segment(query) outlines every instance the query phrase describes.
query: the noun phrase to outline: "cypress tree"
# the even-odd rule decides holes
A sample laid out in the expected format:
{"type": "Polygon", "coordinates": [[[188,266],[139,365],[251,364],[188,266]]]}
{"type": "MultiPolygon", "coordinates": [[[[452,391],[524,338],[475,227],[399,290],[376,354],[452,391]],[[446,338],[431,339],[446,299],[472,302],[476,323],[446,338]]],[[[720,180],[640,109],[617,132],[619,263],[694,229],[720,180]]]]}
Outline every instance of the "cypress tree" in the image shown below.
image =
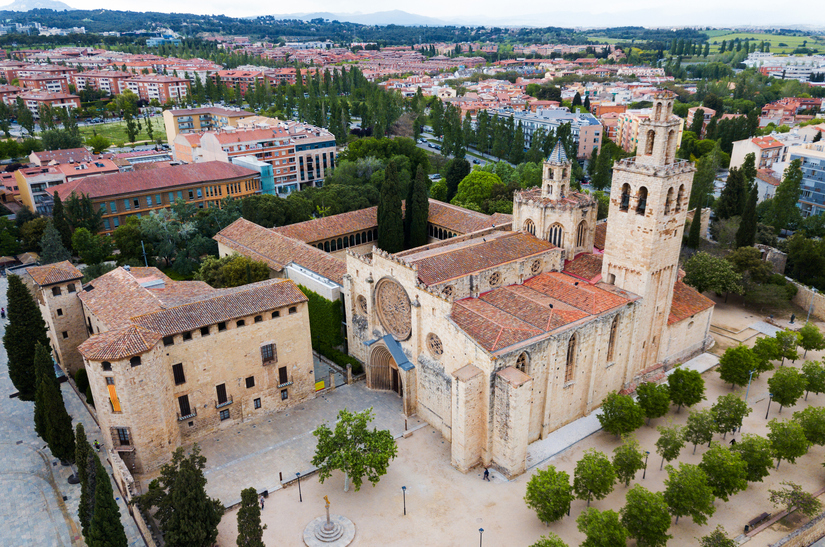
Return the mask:
{"type": "Polygon", "coordinates": [[[740,169],[745,181],[746,189],[749,188],[753,184],[757,174],[757,171],[755,165],[755,153],[750,153],[745,156],[744,161],[740,169]]]}
{"type": "Polygon", "coordinates": [[[739,216],[743,213],[745,197],[747,190],[745,186],[744,176],[739,169],[732,167],[724,188],[722,191],[716,207],[716,214],[721,219],[727,219],[735,216],[739,216]]]}
{"type": "Polygon", "coordinates": [[[466,159],[460,158],[454,158],[448,162],[445,175],[447,190],[447,202],[451,202],[457,191],[459,183],[471,172],[471,165],[466,159]]]}
{"type": "Polygon", "coordinates": [[[71,254],[63,244],[61,235],[55,227],[53,222],[48,222],[40,242],[41,249],[40,262],[45,265],[72,259],[71,254]]]}
{"type": "Polygon", "coordinates": [[[9,275],[7,294],[9,324],[6,329],[3,341],[8,357],[8,367],[10,379],[18,391],[21,400],[30,401],[34,399],[36,387],[36,378],[34,366],[35,347],[38,342],[49,348],[49,342],[46,332],[46,326],[38,307],[28,289],[17,275],[9,275]]]}
{"type": "Polygon", "coordinates": [[[63,246],[67,249],[71,249],[72,247],[71,241],[72,231],[65,214],[61,198],[57,192],[54,193],[54,204],[52,213],[53,225],[60,235],[63,246]]]}
{"type": "Polygon", "coordinates": [[[405,228],[407,228],[407,248],[412,248],[421,246],[426,244],[428,239],[428,231],[427,233],[429,204],[428,197],[428,181],[423,166],[419,165],[417,171],[415,178],[410,185],[411,190],[407,202],[405,218],[405,228]]]}
{"type": "Polygon", "coordinates": [[[71,418],[66,410],[61,390],[58,383],[48,376],[54,376],[53,372],[48,374],[44,371],[40,376],[38,384],[38,391],[42,389],[46,415],[46,441],[53,455],[62,461],[73,462],[75,455],[75,441],[71,418]]]}
{"type": "Polygon", "coordinates": [[[87,541],[88,547],[127,547],[128,541],[121,520],[120,512],[114,497],[111,482],[104,468],[96,454],[93,454],[96,465],[96,475],[101,478],[96,482],[94,496],[94,513],[89,524],[89,530],[87,541]]]}
{"type": "Polygon", "coordinates": [[[81,487],[81,493],[78,508],[78,514],[84,538],[89,538],[89,526],[93,512],[94,504],[94,496],[96,485],[97,470],[95,456],[88,442],[83,425],[79,423],[76,427],[76,434],[75,443],[76,447],[75,460],[77,472],[81,487]]]}
{"type": "Polygon", "coordinates": [[[401,208],[401,201],[399,195],[399,179],[397,167],[394,161],[390,161],[385,170],[384,180],[381,186],[381,193],[377,211],[378,229],[378,247],[386,252],[395,253],[402,251],[404,242],[404,232],[401,208]]]}
{"type": "Polygon", "coordinates": [[[736,247],[749,247],[754,246],[757,229],[757,222],[756,207],[758,199],[758,189],[756,185],[752,185],[743,213],[741,222],[736,234],[736,247]]]}
{"type": "Polygon", "coordinates": [[[687,246],[693,249],[698,249],[700,244],[701,232],[701,219],[702,209],[701,207],[697,207],[694,214],[693,220],[691,224],[687,242],[687,246]]]}
{"type": "Polygon", "coordinates": [[[37,343],[35,348],[34,367],[37,384],[35,395],[34,418],[34,425],[36,433],[45,441],[48,442],[48,422],[49,418],[48,414],[49,404],[47,398],[49,394],[49,384],[57,385],[57,380],[54,371],[52,358],[48,348],[41,343],[37,343]]]}
{"type": "Polygon", "coordinates": [[[581,96],[579,92],[576,92],[576,93],[573,98],[571,104],[572,107],[580,106],[582,105],[582,101],[581,96]]]}
{"type": "Polygon", "coordinates": [[[695,111],[692,123],[689,130],[695,134],[697,139],[702,139],[702,132],[704,125],[704,110],[701,108],[699,108],[695,111]]]}
{"type": "Polygon", "coordinates": [[[266,547],[262,540],[263,530],[267,527],[261,525],[261,511],[258,501],[258,497],[254,488],[250,487],[241,491],[241,505],[237,513],[238,533],[236,543],[238,547],[266,547]]]}

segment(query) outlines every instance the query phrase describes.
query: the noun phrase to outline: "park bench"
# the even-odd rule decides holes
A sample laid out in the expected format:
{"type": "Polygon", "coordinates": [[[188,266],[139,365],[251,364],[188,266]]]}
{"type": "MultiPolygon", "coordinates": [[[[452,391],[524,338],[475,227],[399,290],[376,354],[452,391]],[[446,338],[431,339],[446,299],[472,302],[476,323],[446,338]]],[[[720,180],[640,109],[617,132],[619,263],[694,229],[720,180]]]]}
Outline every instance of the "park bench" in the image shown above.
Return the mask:
{"type": "Polygon", "coordinates": [[[764,512],[752,519],[751,519],[745,527],[745,532],[751,530],[757,526],[764,521],[770,518],[770,513],[764,512]]]}

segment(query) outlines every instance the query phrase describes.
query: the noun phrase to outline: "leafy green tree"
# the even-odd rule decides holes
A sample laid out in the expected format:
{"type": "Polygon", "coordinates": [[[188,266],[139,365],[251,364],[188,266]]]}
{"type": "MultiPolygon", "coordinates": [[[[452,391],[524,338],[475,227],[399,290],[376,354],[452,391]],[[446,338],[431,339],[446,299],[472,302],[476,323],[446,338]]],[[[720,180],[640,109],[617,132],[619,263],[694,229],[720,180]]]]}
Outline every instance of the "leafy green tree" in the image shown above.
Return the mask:
{"type": "Polygon", "coordinates": [[[685,274],[684,282],[700,292],[713,291],[721,294],[731,292],[738,294],[743,291],[741,284],[741,275],[735,272],[729,262],[724,259],[715,257],[704,252],[700,252],[693,255],[684,265],[685,274]]]}
{"type": "Polygon", "coordinates": [[[203,281],[215,288],[236,287],[269,279],[270,271],[267,263],[256,261],[241,255],[230,255],[219,258],[211,256],[204,259],[195,275],[195,279],[203,281]]]}
{"type": "Polygon", "coordinates": [[[743,344],[739,344],[728,348],[720,359],[718,369],[721,379],[727,383],[731,383],[732,387],[736,385],[743,386],[747,384],[750,377],[750,373],[756,369],[758,365],[758,358],[753,354],[752,350],[743,344]]]}
{"type": "Polygon", "coordinates": [[[18,96],[16,99],[16,111],[18,124],[26,130],[28,134],[33,136],[35,131],[35,122],[33,114],[25,104],[22,98],[18,96]]]}
{"type": "Polygon", "coordinates": [[[713,504],[714,498],[713,492],[708,483],[708,477],[699,466],[690,464],[680,463],[678,470],[669,464],[667,468],[668,477],[664,482],[665,486],[664,497],[669,509],[670,513],[676,517],[676,525],[680,516],[690,516],[697,525],[705,525],[708,518],[714,514],[715,508],[713,504]]]}
{"type": "MultiPolygon", "coordinates": [[[[757,339],[752,350],[759,362],[758,373],[771,371],[774,367],[771,361],[780,359],[781,355],[781,349],[776,338],[764,336],[757,339]]],[[[755,376],[759,375],[755,372],[755,376]]]]}
{"type": "Polygon", "coordinates": [[[708,483],[713,490],[714,496],[727,502],[730,496],[747,488],[747,465],[741,455],[714,441],[708,451],[706,451],[699,466],[706,474],[708,478],[708,483]]]}
{"type": "Polygon", "coordinates": [[[8,372],[13,384],[18,391],[20,400],[29,401],[34,399],[36,388],[36,377],[34,363],[35,349],[38,342],[45,347],[50,346],[46,331],[46,326],[39,309],[27,287],[17,275],[8,275],[7,304],[8,323],[6,327],[3,342],[8,358],[8,372]]]}
{"type": "MultiPolygon", "coordinates": [[[[42,217],[37,217],[22,224],[19,231],[23,244],[24,250],[36,251],[40,251],[40,245],[44,233],[49,223],[49,219],[42,217]]],[[[19,212],[18,217],[23,216],[19,212]]]]}
{"type": "Polygon", "coordinates": [[[545,524],[559,520],[570,511],[570,506],[574,497],[568,474],[563,471],[558,471],[551,465],[546,469],[537,471],[528,482],[526,490],[525,501],[528,507],[536,511],[538,518],[545,524]]]}
{"type": "Polygon", "coordinates": [[[94,502],[94,511],[89,524],[87,541],[88,547],[127,547],[128,541],[121,520],[120,511],[114,498],[112,484],[101,462],[95,455],[97,470],[96,474],[98,478],[95,483],[94,502]]]}
{"type": "Polygon", "coordinates": [[[801,218],[801,214],[797,205],[802,192],[801,186],[803,177],[800,158],[791,162],[784,172],[783,179],[777,188],[774,196],[771,201],[770,216],[766,223],[773,227],[778,235],[792,222],[798,222],[801,218]]]}
{"type": "Polygon", "coordinates": [[[816,326],[815,324],[808,322],[798,331],[799,337],[799,344],[805,351],[803,358],[805,358],[809,350],[818,350],[825,349],[825,337],[816,326]]]}
{"type": "Polygon", "coordinates": [[[86,145],[92,148],[92,154],[101,154],[111,146],[111,141],[104,137],[100,135],[94,134],[93,136],[86,138],[86,145]]]}
{"type": "Polygon", "coordinates": [[[381,196],[378,207],[378,247],[386,252],[393,253],[402,251],[404,247],[404,233],[398,182],[398,171],[395,161],[390,161],[385,171],[384,181],[381,186],[381,196]]]}
{"type": "Polygon", "coordinates": [[[797,332],[786,329],[776,333],[775,336],[779,349],[779,355],[782,359],[781,366],[784,365],[784,359],[787,358],[793,361],[799,358],[797,349],[800,343],[800,336],[797,332]]]}
{"type": "Polygon", "coordinates": [[[602,412],[597,418],[605,431],[619,436],[631,433],[643,425],[644,421],[644,416],[642,408],[631,396],[619,394],[615,391],[608,394],[603,401],[602,406],[602,412]]]}
{"type": "Polygon", "coordinates": [[[727,432],[734,432],[742,426],[743,419],[753,411],[747,404],[738,394],[731,393],[718,398],[716,403],[711,408],[714,415],[717,432],[722,433],[724,438],[727,432]]]}
{"type": "Polygon", "coordinates": [[[96,208],[88,194],[83,194],[79,197],[76,193],[72,192],[64,203],[65,215],[73,234],[77,228],[85,228],[93,234],[97,234],[102,228],[102,221],[103,209],[96,208]]]}
{"type": "Polygon", "coordinates": [[[792,420],[784,421],[773,419],[768,424],[769,432],[767,436],[771,444],[772,455],[777,461],[777,470],[782,460],[786,460],[793,464],[797,458],[806,454],[811,444],[807,438],[804,429],[800,423],[792,420]]]}
{"type": "Polygon", "coordinates": [[[529,547],[569,547],[560,537],[550,531],[547,536],[543,536],[536,542],[529,547]]]}
{"type": "Polygon", "coordinates": [[[780,404],[780,414],[783,406],[793,406],[802,396],[805,391],[807,383],[804,375],[800,373],[797,369],[790,367],[787,368],[783,367],[776,371],[768,381],[768,386],[773,399],[780,404]]]}
{"type": "Polygon", "coordinates": [[[45,265],[70,260],[72,255],[63,245],[60,234],[54,226],[53,222],[49,221],[40,241],[41,255],[40,253],[41,264],[45,265]]]}
{"type": "Polygon", "coordinates": [[[690,225],[690,228],[686,245],[693,249],[699,249],[701,242],[701,227],[702,209],[700,205],[695,211],[696,211],[690,225]]]}
{"type": "Polygon", "coordinates": [[[793,419],[799,423],[802,427],[806,438],[811,444],[821,446],[825,445],[825,407],[809,407],[801,411],[793,413],[793,419]]]}
{"type": "Polygon", "coordinates": [[[739,454],[746,463],[747,478],[748,482],[762,482],[763,478],[770,474],[770,468],[773,467],[773,459],[769,440],[758,435],[744,434],[737,444],[732,445],[731,450],[739,454]]]}
{"type": "Polygon", "coordinates": [[[671,523],[671,518],[663,494],[658,492],[652,492],[637,484],[627,492],[625,505],[621,511],[621,522],[628,530],[630,537],[635,538],[639,547],[664,547],[672,536],[667,533],[671,523]]]}
{"type": "Polygon", "coordinates": [[[60,234],[62,243],[65,248],[71,250],[71,240],[72,232],[65,214],[62,201],[59,196],[59,192],[54,192],[54,204],[52,212],[52,220],[54,227],[60,234]]]}
{"type": "Polygon", "coordinates": [[[467,175],[459,184],[457,192],[451,203],[456,205],[469,204],[473,205],[479,209],[483,203],[491,197],[496,186],[503,186],[501,179],[495,174],[480,170],[476,170],[467,175]]]}
{"type": "Polygon", "coordinates": [[[636,390],[639,405],[642,409],[643,414],[648,420],[648,426],[651,419],[655,419],[666,415],[670,408],[670,396],[668,384],[657,384],[654,382],[644,382],[636,390]]]}
{"type": "Polygon", "coordinates": [[[825,392],[825,369],[819,361],[809,361],[803,364],[802,373],[806,381],[806,400],[808,392],[812,392],[818,394],[825,392]]]}
{"type": "Polygon", "coordinates": [[[155,517],[158,521],[167,547],[211,547],[215,543],[218,533],[218,525],[224,512],[223,504],[218,500],[210,498],[205,491],[206,479],[202,473],[207,459],[200,454],[199,447],[196,443],[187,457],[182,447],[175,450],[170,462],[162,466],[159,477],[151,482],[146,493],[133,499],[145,512],[156,507],[155,517]]]}
{"type": "Polygon", "coordinates": [[[690,411],[684,430],[684,437],[686,441],[694,444],[693,454],[695,454],[697,445],[711,442],[716,429],[715,418],[714,414],[710,408],[700,409],[690,411]]]}
{"type": "Polygon", "coordinates": [[[594,449],[586,451],[575,467],[574,474],[573,489],[579,499],[586,500],[589,508],[591,499],[603,499],[612,491],[617,478],[615,470],[605,454],[594,449]]]}
{"type": "Polygon", "coordinates": [[[626,544],[629,532],[621,522],[619,513],[612,510],[601,511],[589,507],[579,515],[576,521],[579,532],[585,534],[586,538],[579,547],[613,547],[626,544]]]}
{"type": "Polygon", "coordinates": [[[783,507],[789,514],[795,510],[809,518],[814,518],[819,514],[822,508],[822,504],[816,497],[809,493],[802,490],[801,486],[789,481],[783,481],[781,484],[786,488],[774,490],[774,489],[769,490],[770,494],[770,501],[776,506],[783,507]]]}
{"type": "Polygon", "coordinates": [[[720,524],[712,532],[707,535],[700,538],[700,547],[737,547],[738,544],[735,540],[728,537],[724,529],[720,524]]]}
{"type": "Polygon", "coordinates": [[[644,468],[644,455],[637,440],[629,436],[624,436],[622,445],[614,449],[613,454],[613,466],[619,480],[625,483],[625,486],[629,486],[630,481],[640,469],[644,468]]]}
{"type": "Polygon", "coordinates": [[[660,438],[656,441],[657,453],[662,457],[662,461],[660,465],[660,470],[662,469],[665,461],[669,462],[677,458],[685,444],[685,441],[681,425],[671,423],[669,426],[658,426],[657,430],[660,434],[660,438]]]}
{"type": "Polygon", "coordinates": [[[428,215],[429,211],[428,190],[428,180],[426,174],[422,165],[419,165],[415,178],[410,186],[410,190],[406,205],[404,224],[407,248],[415,248],[426,244],[428,240],[428,215]]]}
{"type": "Polygon", "coordinates": [[[756,208],[758,200],[758,187],[753,185],[748,194],[742,215],[742,219],[736,234],[736,247],[751,247],[755,244],[757,229],[757,219],[756,208]]]}
{"type": "Polygon", "coordinates": [[[705,390],[704,381],[699,372],[679,367],[668,378],[668,383],[670,394],[671,402],[678,405],[677,414],[683,405],[689,407],[701,401],[706,399],[704,392],[705,390]]]}
{"type": "Polygon", "coordinates": [[[90,231],[82,227],[76,229],[72,236],[72,245],[80,257],[81,261],[88,266],[100,264],[106,260],[111,254],[113,250],[113,243],[110,237],[102,235],[93,235],[90,231]]]}
{"type": "Polygon", "coordinates": [[[261,509],[258,502],[258,495],[253,487],[245,488],[241,493],[241,504],[237,514],[238,533],[236,544],[239,547],[265,547],[262,537],[266,525],[261,526],[261,509]]]}
{"type": "Polygon", "coordinates": [[[360,488],[364,477],[375,485],[379,482],[381,476],[386,474],[390,460],[396,458],[397,450],[395,441],[389,430],[368,429],[369,422],[373,420],[372,408],[359,413],[350,413],[346,409],[339,411],[334,432],[325,424],[320,425],[313,433],[318,439],[316,451],[311,464],[319,469],[319,478],[321,482],[330,476],[333,470],[341,470],[345,475],[345,484],[344,491],[348,491],[350,478],[357,492],[360,488]]]}
{"type": "Polygon", "coordinates": [[[142,245],[141,220],[134,216],[130,216],[125,223],[122,224],[114,230],[113,237],[116,248],[120,251],[119,257],[119,262],[129,262],[133,261],[139,263],[143,262],[143,249],[145,248],[147,256],[154,256],[154,249],[150,243],[142,245]]]}

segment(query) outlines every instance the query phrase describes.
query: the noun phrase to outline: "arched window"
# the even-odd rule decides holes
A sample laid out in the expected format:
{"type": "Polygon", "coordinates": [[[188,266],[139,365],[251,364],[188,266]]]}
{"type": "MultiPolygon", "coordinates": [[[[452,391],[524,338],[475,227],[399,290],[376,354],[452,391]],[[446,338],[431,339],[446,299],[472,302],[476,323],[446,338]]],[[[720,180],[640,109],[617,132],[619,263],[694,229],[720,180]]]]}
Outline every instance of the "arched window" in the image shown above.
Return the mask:
{"type": "Polygon", "coordinates": [[[357,233],[355,236],[355,243],[356,245],[360,245],[361,243],[361,233],[357,233]]]}
{"type": "Polygon", "coordinates": [[[324,249],[326,252],[330,252],[331,251],[330,246],[330,242],[328,241],[326,242],[324,242],[324,249]]]}
{"type": "Polygon", "coordinates": [[[669,214],[672,206],[673,196],[673,189],[672,187],[668,190],[667,194],[664,209],[664,213],[665,215],[669,214]]]}
{"type": "Polygon", "coordinates": [[[130,359],[130,365],[133,367],[141,365],[141,359],[139,356],[135,356],[130,359]]]}
{"type": "Polygon", "coordinates": [[[368,231],[367,234],[367,241],[369,242],[373,241],[373,235],[372,231],[368,231]]]}
{"type": "Polygon", "coordinates": [[[569,339],[566,359],[565,378],[564,382],[567,383],[573,381],[574,376],[576,352],[577,338],[575,334],[569,339]]]}
{"type": "Polygon", "coordinates": [[[617,315],[614,319],[611,325],[608,343],[607,361],[611,363],[614,359],[614,352],[619,318],[617,315]]]}
{"type": "Polygon", "coordinates": [[[110,362],[106,361],[102,361],[104,362],[101,362],[102,370],[105,371],[110,371],[112,370],[112,366],[110,362]]]}
{"type": "Polygon", "coordinates": [[[338,250],[340,250],[345,247],[341,244],[343,243],[341,238],[338,238],[337,241],[337,246],[338,250]]]}
{"type": "Polygon", "coordinates": [[[662,111],[662,104],[663,103],[659,102],[656,104],[655,119],[657,121],[661,119],[662,111]]]}
{"type": "Polygon", "coordinates": [[[324,245],[323,243],[319,243],[317,246],[320,250],[324,250],[324,245]]]}
{"type": "Polygon", "coordinates": [[[678,192],[675,206],[675,210],[677,213],[681,211],[682,207],[682,202],[684,198],[684,192],[685,194],[684,185],[680,185],[679,191],[678,192]]]}
{"type": "Polygon", "coordinates": [[[263,321],[261,320],[263,320],[261,315],[258,315],[254,317],[254,323],[258,323],[263,321]]]}
{"type": "Polygon", "coordinates": [[[354,246],[355,244],[355,237],[354,235],[350,235],[349,238],[349,246],[354,246]]]}
{"type": "Polygon", "coordinates": [[[620,211],[626,211],[629,209],[630,197],[630,191],[631,193],[630,185],[626,183],[623,185],[620,206],[620,211]]]}
{"type": "Polygon", "coordinates": [[[562,247],[564,239],[564,230],[561,224],[554,224],[549,228],[547,236],[547,240],[557,247],[562,247]]]}
{"type": "Polygon", "coordinates": [[[674,160],[673,156],[672,151],[675,151],[675,146],[674,142],[676,137],[676,130],[671,130],[668,134],[667,146],[666,151],[666,163],[670,163],[674,160]]]}
{"type": "Polygon", "coordinates": [[[530,219],[527,219],[524,224],[524,226],[523,230],[531,234],[531,235],[535,235],[535,226],[534,222],[530,219]]]}
{"type": "Polygon", "coordinates": [[[339,249],[338,248],[336,245],[336,241],[334,239],[329,243],[331,243],[330,247],[332,252],[333,252],[339,249]]]}
{"type": "Polygon", "coordinates": [[[646,150],[646,155],[652,155],[654,147],[655,139],[655,130],[649,130],[647,135],[646,150]]]}
{"type": "Polygon", "coordinates": [[[523,352],[518,357],[515,365],[517,369],[527,374],[528,357],[527,353],[523,352]]]}
{"type": "Polygon", "coordinates": [[[552,168],[548,167],[547,170],[547,176],[548,180],[553,180],[554,178],[554,171],[552,168]]]}
{"type": "Polygon", "coordinates": [[[577,236],[576,247],[582,247],[585,245],[587,232],[587,224],[584,220],[579,223],[577,230],[577,236]]]}
{"type": "Polygon", "coordinates": [[[343,239],[343,248],[345,249],[349,247],[349,238],[345,236],[343,239]]]}
{"type": "Polygon", "coordinates": [[[640,215],[644,215],[646,210],[647,195],[648,195],[647,189],[644,187],[639,188],[636,213],[640,215]]]}

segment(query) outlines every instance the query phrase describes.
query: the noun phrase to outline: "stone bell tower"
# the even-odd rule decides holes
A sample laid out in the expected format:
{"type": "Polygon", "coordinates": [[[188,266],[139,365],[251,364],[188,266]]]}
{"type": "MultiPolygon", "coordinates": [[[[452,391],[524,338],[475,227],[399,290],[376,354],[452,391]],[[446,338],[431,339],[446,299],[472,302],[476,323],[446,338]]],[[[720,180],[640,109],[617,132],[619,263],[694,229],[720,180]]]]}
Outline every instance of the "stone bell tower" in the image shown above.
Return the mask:
{"type": "Polygon", "coordinates": [[[659,92],[654,97],[651,117],[640,123],[638,155],[615,163],[611,193],[602,274],[602,280],[642,297],[642,309],[638,318],[636,344],[636,373],[659,362],[667,348],[662,343],[671,306],[674,285],[678,274],[678,263],[687,209],[695,168],[691,162],[675,159],[682,120],[672,114],[674,95],[669,92],[659,92]]]}
{"type": "Polygon", "coordinates": [[[570,192],[571,163],[568,159],[560,141],[558,141],[550,155],[543,164],[542,185],[541,197],[553,200],[560,200],[565,198],[570,192]]]}

